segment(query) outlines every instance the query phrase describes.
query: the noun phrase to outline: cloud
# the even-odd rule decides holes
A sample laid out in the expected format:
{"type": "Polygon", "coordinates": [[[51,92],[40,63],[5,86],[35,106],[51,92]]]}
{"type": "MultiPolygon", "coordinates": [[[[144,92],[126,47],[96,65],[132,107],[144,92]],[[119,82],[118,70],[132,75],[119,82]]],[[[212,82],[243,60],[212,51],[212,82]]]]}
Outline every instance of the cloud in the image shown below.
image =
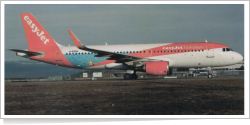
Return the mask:
{"type": "MultiPolygon", "coordinates": [[[[87,45],[102,45],[106,42],[109,44],[120,44],[143,43],[162,43],[185,42],[203,41],[206,39],[211,42],[218,42],[233,47],[234,49],[242,54],[244,53],[244,5],[220,5],[167,5],[89,5],[40,5],[6,5],[5,12],[5,34],[6,40],[5,42],[6,48],[14,48],[23,49],[28,48],[20,16],[20,12],[31,12],[57,42],[63,45],[74,44],[67,32],[68,29],[72,30],[83,43],[87,45]]],[[[13,53],[6,51],[7,55],[5,59],[10,60],[21,60],[13,53]]]]}

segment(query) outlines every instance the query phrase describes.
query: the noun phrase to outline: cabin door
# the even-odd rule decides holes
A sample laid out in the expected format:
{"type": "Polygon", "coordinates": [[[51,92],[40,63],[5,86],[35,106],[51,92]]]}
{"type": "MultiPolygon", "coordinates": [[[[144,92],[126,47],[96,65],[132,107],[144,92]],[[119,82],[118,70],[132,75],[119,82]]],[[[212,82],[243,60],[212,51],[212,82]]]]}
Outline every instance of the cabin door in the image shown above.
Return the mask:
{"type": "Polygon", "coordinates": [[[207,56],[205,57],[210,58],[214,58],[214,53],[213,44],[207,44],[207,56]]]}

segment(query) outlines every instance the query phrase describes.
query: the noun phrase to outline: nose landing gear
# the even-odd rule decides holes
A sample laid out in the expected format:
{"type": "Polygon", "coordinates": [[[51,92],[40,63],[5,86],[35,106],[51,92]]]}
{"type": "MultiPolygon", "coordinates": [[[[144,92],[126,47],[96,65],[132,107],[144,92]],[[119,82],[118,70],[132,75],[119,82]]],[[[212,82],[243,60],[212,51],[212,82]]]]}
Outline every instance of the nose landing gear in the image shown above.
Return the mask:
{"type": "Polygon", "coordinates": [[[213,76],[212,74],[208,74],[208,78],[210,79],[214,77],[213,76]]]}
{"type": "Polygon", "coordinates": [[[208,76],[206,76],[210,79],[213,78],[212,72],[213,72],[211,67],[209,67],[207,68],[208,72],[208,76]]]}

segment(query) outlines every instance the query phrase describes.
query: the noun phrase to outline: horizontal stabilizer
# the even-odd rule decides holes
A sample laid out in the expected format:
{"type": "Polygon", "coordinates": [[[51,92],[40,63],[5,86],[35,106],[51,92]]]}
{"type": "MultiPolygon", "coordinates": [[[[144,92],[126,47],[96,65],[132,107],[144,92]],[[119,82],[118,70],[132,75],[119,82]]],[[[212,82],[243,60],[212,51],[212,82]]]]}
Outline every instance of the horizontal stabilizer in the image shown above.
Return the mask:
{"type": "Polygon", "coordinates": [[[10,49],[8,50],[13,51],[23,53],[29,56],[35,56],[42,55],[42,53],[30,51],[22,50],[14,49],[10,49]]]}

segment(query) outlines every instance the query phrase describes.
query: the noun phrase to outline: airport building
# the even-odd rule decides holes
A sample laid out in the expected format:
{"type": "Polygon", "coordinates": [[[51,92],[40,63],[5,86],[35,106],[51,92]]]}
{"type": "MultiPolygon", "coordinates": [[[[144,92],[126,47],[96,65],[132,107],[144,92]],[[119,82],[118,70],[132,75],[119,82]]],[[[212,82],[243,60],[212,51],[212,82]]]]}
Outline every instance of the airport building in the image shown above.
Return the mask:
{"type": "MultiPolygon", "coordinates": [[[[123,78],[124,74],[127,73],[133,73],[133,70],[112,70],[108,69],[110,70],[84,70],[80,72],[73,74],[64,76],[62,75],[54,76],[50,76],[47,78],[40,79],[38,78],[34,79],[26,78],[13,78],[5,79],[6,82],[13,82],[32,81],[56,81],[79,80],[90,79],[95,80],[99,79],[112,78],[123,78]]],[[[242,62],[237,64],[229,66],[219,67],[214,67],[210,69],[212,69],[212,73],[214,77],[218,77],[235,76],[244,76],[244,62],[242,62]]],[[[206,68],[177,68],[169,70],[172,72],[172,76],[176,76],[177,78],[184,77],[203,77],[208,75],[209,70],[206,68]]],[[[141,72],[137,71],[138,78],[163,78],[166,76],[157,76],[149,75],[144,72],[141,72]]]]}
{"type": "MultiPolygon", "coordinates": [[[[46,80],[51,81],[57,80],[55,81],[62,80],[79,80],[90,79],[95,80],[99,79],[112,78],[123,78],[124,74],[127,73],[133,73],[133,70],[112,70],[108,69],[110,70],[84,70],[81,72],[74,74],[66,76],[56,76],[47,78],[46,80]]],[[[244,74],[244,62],[242,62],[234,65],[221,67],[213,67],[211,71],[212,71],[213,76],[217,77],[228,76],[243,76],[244,74]]],[[[172,76],[183,77],[198,77],[207,76],[209,71],[207,68],[174,68],[176,69],[171,69],[172,75],[172,76]]],[[[144,72],[139,72],[137,71],[138,78],[163,78],[166,76],[157,76],[149,75],[144,72]]]]}

